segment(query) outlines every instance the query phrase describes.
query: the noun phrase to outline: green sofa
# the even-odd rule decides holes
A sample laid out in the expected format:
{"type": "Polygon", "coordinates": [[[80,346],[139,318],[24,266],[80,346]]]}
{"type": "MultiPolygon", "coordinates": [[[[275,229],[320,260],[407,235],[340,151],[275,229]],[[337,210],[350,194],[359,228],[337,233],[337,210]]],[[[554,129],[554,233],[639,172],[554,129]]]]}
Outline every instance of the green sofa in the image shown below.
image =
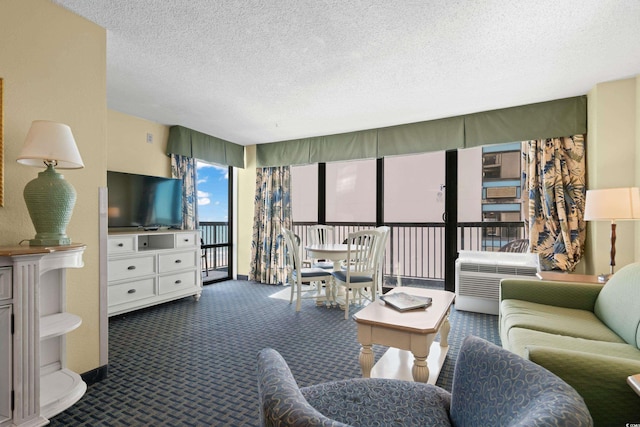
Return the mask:
{"type": "Polygon", "coordinates": [[[640,373],[640,262],[625,266],[613,275],[605,285],[582,283],[516,279],[502,279],[500,289],[500,335],[503,347],[546,368],[566,381],[583,397],[597,426],[624,426],[628,423],[640,423],[640,398],[625,381],[629,375],[640,373]]]}

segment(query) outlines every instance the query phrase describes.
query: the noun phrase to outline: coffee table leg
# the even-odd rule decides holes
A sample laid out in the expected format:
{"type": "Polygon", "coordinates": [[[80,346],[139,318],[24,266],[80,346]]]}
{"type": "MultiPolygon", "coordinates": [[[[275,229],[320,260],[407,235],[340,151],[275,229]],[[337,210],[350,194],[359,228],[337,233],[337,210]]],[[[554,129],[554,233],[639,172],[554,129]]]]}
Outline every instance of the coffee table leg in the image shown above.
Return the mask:
{"type": "Polygon", "coordinates": [[[412,368],[412,375],[415,382],[427,383],[429,378],[429,370],[426,359],[427,361],[428,353],[426,357],[419,357],[414,355],[414,364],[412,368]]]}
{"type": "Polygon", "coordinates": [[[448,335],[450,331],[450,327],[449,316],[450,311],[448,311],[443,323],[440,329],[440,346],[443,347],[448,347],[448,335]]]}
{"type": "Polygon", "coordinates": [[[363,378],[370,378],[371,371],[373,367],[374,363],[374,354],[372,350],[372,345],[362,345],[361,350],[359,356],[359,361],[361,366],[362,374],[363,378]]]}

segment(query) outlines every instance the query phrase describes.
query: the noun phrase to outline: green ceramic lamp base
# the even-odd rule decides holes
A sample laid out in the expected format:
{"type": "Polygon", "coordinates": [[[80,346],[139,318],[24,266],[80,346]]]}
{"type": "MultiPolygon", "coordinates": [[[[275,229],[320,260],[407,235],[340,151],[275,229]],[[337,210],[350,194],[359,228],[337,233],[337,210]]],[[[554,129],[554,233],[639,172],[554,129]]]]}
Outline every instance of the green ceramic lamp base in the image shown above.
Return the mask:
{"type": "Polygon", "coordinates": [[[37,178],[28,183],[24,190],[24,196],[31,219],[36,231],[36,237],[29,241],[30,246],[59,246],[71,244],[71,240],[66,234],[66,227],[69,222],[76,199],[76,192],[72,185],[66,181],[62,175],[57,172],[52,165],[48,165],[46,170],[39,173],[37,178]]]}

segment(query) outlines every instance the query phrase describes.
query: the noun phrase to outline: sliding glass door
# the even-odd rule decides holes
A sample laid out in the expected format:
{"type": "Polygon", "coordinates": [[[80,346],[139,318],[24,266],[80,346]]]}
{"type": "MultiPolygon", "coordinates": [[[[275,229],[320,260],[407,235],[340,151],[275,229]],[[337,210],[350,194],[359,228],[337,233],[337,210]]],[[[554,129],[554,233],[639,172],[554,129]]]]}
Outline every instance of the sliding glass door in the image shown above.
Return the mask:
{"type": "Polygon", "coordinates": [[[232,167],[222,166],[198,161],[197,177],[198,217],[198,228],[201,234],[202,254],[201,264],[202,264],[203,283],[207,284],[225,280],[232,278],[232,221],[233,215],[231,198],[232,192],[232,181],[229,177],[232,173],[232,167]]]}

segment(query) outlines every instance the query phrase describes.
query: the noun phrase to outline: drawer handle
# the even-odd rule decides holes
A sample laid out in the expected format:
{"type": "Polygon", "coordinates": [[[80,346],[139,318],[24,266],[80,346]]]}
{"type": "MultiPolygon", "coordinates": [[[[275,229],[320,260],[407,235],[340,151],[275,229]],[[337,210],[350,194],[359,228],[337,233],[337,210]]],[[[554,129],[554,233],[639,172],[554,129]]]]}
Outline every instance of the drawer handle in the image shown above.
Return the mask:
{"type": "Polygon", "coordinates": [[[178,264],[182,262],[182,260],[181,259],[177,259],[176,261],[175,259],[175,263],[178,264]]]}
{"type": "Polygon", "coordinates": [[[116,246],[121,247],[125,246],[124,245],[123,243],[120,243],[116,246]]]}
{"type": "Polygon", "coordinates": [[[176,280],[175,283],[177,285],[182,283],[182,281],[180,280],[176,280]]]}
{"type": "Polygon", "coordinates": [[[130,270],[135,270],[136,268],[136,266],[128,266],[127,269],[130,270]]]}
{"type": "Polygon", "coordinates": [[[186,238],[185,237],[184,242],[189,242],[189,240],[190,239],[186,238]]]}
{"type": "Polygon", "coordinates": [[[129,294],[134,294],[136,291],[136,289],[131,289],[126,292],[129,294]]]}

